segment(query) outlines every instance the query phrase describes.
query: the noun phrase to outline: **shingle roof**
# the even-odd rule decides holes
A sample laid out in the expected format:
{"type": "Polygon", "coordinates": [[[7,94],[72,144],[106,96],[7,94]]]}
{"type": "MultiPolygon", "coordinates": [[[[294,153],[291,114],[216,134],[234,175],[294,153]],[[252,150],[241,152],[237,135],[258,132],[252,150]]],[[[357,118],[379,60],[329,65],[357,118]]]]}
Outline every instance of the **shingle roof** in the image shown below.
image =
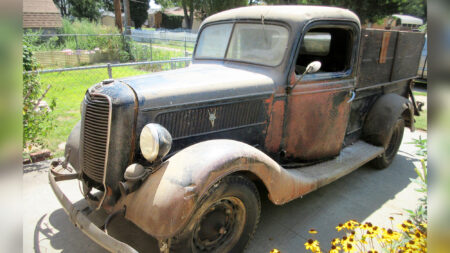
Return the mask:
{"type": "Polygon", "coordinates": [[[62,26],[62,20],[61,15],[59,9],[55,5],[52,0],[23,0],[23,28],[56,28],[62,26]]]}

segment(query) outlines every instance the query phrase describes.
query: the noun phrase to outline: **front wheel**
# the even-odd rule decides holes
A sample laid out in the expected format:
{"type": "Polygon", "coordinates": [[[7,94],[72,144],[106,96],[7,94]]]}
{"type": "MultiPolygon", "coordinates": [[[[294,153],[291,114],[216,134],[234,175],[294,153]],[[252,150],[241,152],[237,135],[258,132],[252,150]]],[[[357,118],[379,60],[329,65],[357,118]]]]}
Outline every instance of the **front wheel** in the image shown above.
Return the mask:
{"type": "Polygon", "coordinates": [[[403,119],[398,119],[396,123],[393,128],[389,143],[385,150],[383,154],[373,160],[371,163],[376,169],[382,169],[386,168],[391,164],[399,149],[403,136],[405,124],[403,119]]]}
{"type": "Polygon", "coordinates": [[[221,180],[210,188],[208,192],[201,202],[190,221],[181,233],[170,240],[170,252],[242,252],[253,235],[259,221],[261,205],[258,191],[255,185],[247,178],[240,176],[228,176],[221,180]]]}

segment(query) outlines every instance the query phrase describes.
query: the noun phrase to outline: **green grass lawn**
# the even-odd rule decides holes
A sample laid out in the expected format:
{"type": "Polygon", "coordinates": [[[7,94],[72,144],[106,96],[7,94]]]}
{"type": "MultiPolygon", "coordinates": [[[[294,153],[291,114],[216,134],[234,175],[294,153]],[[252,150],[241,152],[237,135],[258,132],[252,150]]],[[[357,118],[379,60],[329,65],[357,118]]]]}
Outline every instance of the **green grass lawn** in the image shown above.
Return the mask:
{"type": "Polygon", "coordinates": [[[423,96],[427,96],[427,92],[413,91],[413,95],[416,96],[416,95],[423,96]]]}
{"type": "Polygon", "coordinates": [[[427,128],[427,112],[428,111],[424,110],[420,112],[420,116],[415,116],[415,121],[416,119],[415,125],[416,129],[425,130],[426,132],[427,128]]]}
{"type": "MultiPolygon", "coordinates": [[[[416,119],[415,125],[416,129],[425,130],[426,132],[427,128],[427,112],[428,111],[424,110],[420,112],[420,116],[415,116],[415,121],[416,119]]],[[[427,92],[413,91],[413,95],[416,96],[427,96],[427,92]]]]}
{"type": "MultiPolygon", "coordinates": [[[[92,69],[88,70],[72,71],[57,73],[40,74],[40,77],[44,87],[51,83],[52,86],[46,97],[47,102],[55,98],[56,106],[51,114],[55,117],[54,126],[45,139],[43,144],[52,151],[54,157],[63,156],[63,150],[58,150],[58,144],[65,142],[75,124],[80,120],[80,105],[87,89],[94,84],[108,78],[108,74],[106,69],[92,69]]],[[[121,67],[113,68],[113,77],[118,78],[138,75],[148,73],[148,71],[140,70],[134,67],[121,67]]]]}

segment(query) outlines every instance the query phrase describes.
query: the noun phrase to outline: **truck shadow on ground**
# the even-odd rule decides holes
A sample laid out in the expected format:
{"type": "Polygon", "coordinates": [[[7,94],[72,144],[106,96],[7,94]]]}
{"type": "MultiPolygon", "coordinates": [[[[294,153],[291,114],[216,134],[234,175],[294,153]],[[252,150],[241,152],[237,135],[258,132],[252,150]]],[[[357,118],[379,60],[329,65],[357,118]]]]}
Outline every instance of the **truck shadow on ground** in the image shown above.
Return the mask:
{"type": "MultiPolygon", "coordinates": [[[[48,220],[50,224],[46,224],[42,222],[43,216],[36,225],[34,236],[34,248],[36,253],[47,252],[40,249],[39,242],[44,238],[50,240],[51,247],[66,253],[71,252],[108,252],[85,235],[70,222],[69,218],[63,209],[58,209],[49,215],[48,220]]],[[[117,239],[126,242],[140,252],[159,252],[157,240],[145,233],[132,223],[126,220],[122,217],[115,217],[108,226],[108,233],[117,239]]],[[[89,216],[92,221],[99,226],[102,225],[107,216],[104,212],[92,212],[89,216]]],[[[75,203],[79,210],[88,205],[85,200],[81,200],[75,203]]]]}
{"type": "MultiPolygon", "coordinates": [[[[327,243],[334,237],[339,236],[335,230],[336,225],[351,219],[362,221],[368,217],[410,184],[409,178],[415,178],[414,163],[418,159],[400,151],[391,166],[384,170],[376,170],[367,165],[362,167],[350,174],[316,191],[282,206],[276,206],[269,201],[266,196],[262,196],[262,206],[261,219],[254,238],[250,243],[246,252],[268,252],[275,247],[284,252],[304,252],[304,243],[310,236],[307,231],[312,227],[320,231],[316,238],[320,241],[327,243]]],[[[49,214],[50,229],[42,222],[43,216],[37,224],[35,230],[35,252],[41,252],[39,245],[41,233],[49,240],[52,248],[68,252],[107,252],[92,241],[79,230],[71,224],[67,215],[61,208],[49,214]]],[[[130,222],[121,217],[117,217],[112,222],[108,230],[114,237],[131,245],[140,252],[158,252],[157,241],[130,222]]],[[[107,216],[102,213],[93,213],[92,218],[98,225],[107,216]]],[[[75,204],[80,207],[87,205],[83,199],[75,204]]]]}
{"type": "MultiPolygon", "coordinates": [[[[399,152],[391,166],[383,170],[377,170],[373,168],[369,164],[362,167],[348,175],[299,199],[293,201],[282,206],[273,205],[267,198],[262,198],[262,207],[261,220],[253,241],[250,242],[247,252],[268,252],[275,247],[283,252],[305,252],[304,244],[311,236],[308,232],[312,227],[320,232],[314,237],[324,244],[326,250],[329,242],[334,238],[342,235],[337,232],[335,228],[339,223],[343,223],[350,219],[363,221],[388,201],[394,199],[396,195],[411,183],[409,178],[417,178],[413,162],[418,160],[407,153],[399,152]]],[[[395,212],[388,215],[401,219],[395,212]]]]}

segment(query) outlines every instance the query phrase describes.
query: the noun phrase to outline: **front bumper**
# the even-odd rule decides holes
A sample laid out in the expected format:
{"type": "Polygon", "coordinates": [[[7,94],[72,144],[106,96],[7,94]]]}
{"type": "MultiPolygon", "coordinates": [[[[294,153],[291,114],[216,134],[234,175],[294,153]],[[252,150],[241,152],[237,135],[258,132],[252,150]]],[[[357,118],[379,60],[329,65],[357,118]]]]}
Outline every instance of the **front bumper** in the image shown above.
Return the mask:
{"type": "Polygon", "coordinates": [[[57,181],[77,179],[77,175],[75,174],[64,175],[54,171],[52,167],[49,171],[49,181],[53,191],[65,211],[68,215],[72,223],[91,239],[98,244],[106,249],[111,252],[124,253],[135,253],[139,252],[127,244],[120,241],[112,237],[99,228],[84,215],[80,210],[76,209],[70,201],[65,195],[56,183],[57,181]]]}

